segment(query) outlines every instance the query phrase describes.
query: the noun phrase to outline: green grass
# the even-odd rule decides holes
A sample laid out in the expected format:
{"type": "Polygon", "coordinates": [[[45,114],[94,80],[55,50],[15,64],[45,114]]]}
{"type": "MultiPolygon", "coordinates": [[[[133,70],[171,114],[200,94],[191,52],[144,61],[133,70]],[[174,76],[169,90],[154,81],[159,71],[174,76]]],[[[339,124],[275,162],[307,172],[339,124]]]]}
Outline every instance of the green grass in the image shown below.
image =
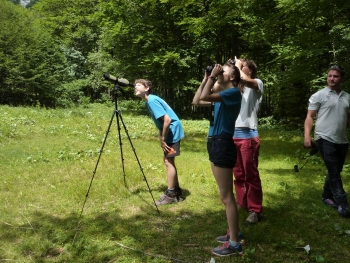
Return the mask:
{"type": "MultiPolygon", "coordinates": [[[[125,178],[122,169],[118,130],[114,119],[95,173],[95,169],[103,140],[109,124],[113,108],[101,105],[91,105],[87,108],[50,110],[35,108],[19,108],[0,106],[0,262],[196,262],[209,262],[212,256],[209,250],[218,245],[215,240],[216,236],[224,234],[227,228],[224,208],[219,199],[217,188],[210,169],[206,148],[207,121],[183,121],[186,136],[181,143],[181,156],[176,159],[180,181],[186,197],[184,202],[174,205],[158,207],[159,213],[153,203],[166,188],[165,170],[155,128],[150,118],[146,116],[135,116],[122,112],[122,116],[144,173],[146,182],[123,128],[121,130],[122,146],[125,168],[125,178]]],[[[245,212],[240,213],[240,224],[246,240],[244,257],[235,258],[230,257],[214,258],[217,262],[350,262],[350,220],[339,217],[337,211],[322,204],[320,199],[326,170],[319,156],[313,157],[298,174],[294,172],[293,167],[303,153],[301,132],[291,132],[263,129],[261,131],[260,171],[264,195],[264,221],[254,226],[245,226],[244,221],[247,216],[245,212]],[[309,255],[302,247],[310,245],[311,249],[309,255]]],[[[347,165],[343,174],[344,190],[350,190],[349,169],[347,165]]]]}

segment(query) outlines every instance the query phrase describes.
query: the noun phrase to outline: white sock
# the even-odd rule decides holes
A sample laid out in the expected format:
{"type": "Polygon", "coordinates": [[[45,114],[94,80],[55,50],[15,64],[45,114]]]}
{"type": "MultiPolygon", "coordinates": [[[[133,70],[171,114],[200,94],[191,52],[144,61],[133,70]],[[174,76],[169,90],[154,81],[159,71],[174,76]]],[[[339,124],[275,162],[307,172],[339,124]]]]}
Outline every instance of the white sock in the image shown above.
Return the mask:
{"type": "Polygon", "coordinates": [[[231,240],[229,240],[230,245],[234,247],[239,246],[237,245],[241,243],[240,242],[236,242],[231,240]]]}

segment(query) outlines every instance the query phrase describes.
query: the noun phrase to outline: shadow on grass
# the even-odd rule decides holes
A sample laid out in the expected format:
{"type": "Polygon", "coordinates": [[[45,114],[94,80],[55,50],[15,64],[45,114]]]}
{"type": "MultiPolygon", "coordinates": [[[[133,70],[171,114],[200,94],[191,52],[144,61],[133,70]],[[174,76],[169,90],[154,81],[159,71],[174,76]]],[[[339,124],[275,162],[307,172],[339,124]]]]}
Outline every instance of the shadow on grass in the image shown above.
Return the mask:
{"type": "MultiPolygon", "coordinates": [[[[163,185],[163,186],[154,187],[149,189],[144,187],[139,187],[135,189],[132,190],[127,187],[128,191],[129,189],[130,194],[136,194],[139,198],[139,202],[141,202],[150,207],[153,207],[158,213],[160,206],[156,207],[153,203],[153,201],[152,196],[156,202],[161,197],[159,196],[155,193],[161,192],[165,193],[167,189],[167,185],[163,185]],[[150,194],[146,200],[144,197],[145,195],[141,193],[148,193],[150,194]]],[[[185,188],[182,188],[182,195],[183,201],[191,195],[191,191],[185,188]]]]}
{"type": "MultiPolygon", "coordinates": [[[[153,205],[138,203],[139,208],[131,215],[124,213],[123,209],[118,207],[111,211],[85,214],[81,217],[75,213],[59,216],[43,213],[39,211],[33,213],[29,222],[15,228],[8,225],[0,224],[1,240],[12,244],[17,243],[17,250],[19,254],[24,256],[34,262],[186,262],[208,262],[211,256],[210,249],[218,245],[215,241],[216,236],[224,234],[227,229],[224,210],[215,193],[197,200],[190,198],[183,202],[176,205],[160,207],[160,214],[155,213],[153,205]],[[221,210],[214,209],[196,210],[187,207],[190,205],[199,206],[206,200],[217,199],[217,207],[221,206],[221,210]]],[[[241,227],[247,242],[245,248],[247,252],[244,258],[235,259],[235,262],[245,262],[249,259],[253,262],[315,262],[303,250],[295,248],[309,244],[313,252],[335,260],[331,262],[346,262],[349,258],[349,250],[328,250],[329,243],[343,245],[350,241],[348,237],[340,234],[333,224],[338,224],[344,229],[349,229],[349,222],[339,217],[335,210],[322,204],[320,200],[320,190],[310,186],[307,180],[303,180],[299,185],[282,185],[273,192],[265,193],[265,199],[274,200],[265,206],[263,221],[256,225],[248,226],[242,223],[241,227]]],[[[240,222],[243,222],[247,214],[243,211],[240,215],[240,222]]],[[[230,258],[224,258],[218,262],[231,262],[230,258]]]]}
{"type": "MultiPolygon", "coordinates": [[[[16,255],[12,260],[27,258],[27,262],[162,262],[208,262],[212,256],[209,250],[219,245],[215,240],[216,236],[224,234],[227,228],[224,208],[219,199],[216,189],[210,190],[206,184],[197,192],[187,189],[183,189],[186,200],[175,205],[161,206],[158,214],[147,193],[148,189],[145,185],[135,188],[125,185],[131,194],[140,196],[135,204],[115,203],[112,209],[110,205],[107,212],[96,207],[90,208],[81,215],[76,213],[56,215],[52,207],[52,213],[44,212],[38,210],[32,213],[26,223],[18,225],[0,222],[0,238],[3,243],[15,244],[16,255]]],[[[237,262],[316,262],[315,255],[321,255],[329,262],[348,262],[350,258],[349,250],[350,236],[344,232],[350,229],[350,222],[338,216],[336,210],[323,205],[320,199],[322,188],[322,178],[318,177],[318,170],[314,165],[310,165],[299,173],[293,171],[293,161],[288,169],[268,167],[260,170],[263,183],[274,182],[273,189],[264,188],[264,220],[256,225],[247,225],[243,223],[248,214],[242,210],[240,214],[241,229],[246,237],[245,257],[233,259],[237,262]],[[312,247],[310,256],[301,248],[308,244],[312,247]]],[[[263,162],[282,159],[291,155],[301,145],[291,142],[283,142],[283,148],[280,147],[280,140],[262,141],[261,155],[263,162]]],[[[182,145],[182,150],[193,153],[205,151],[205,136],[188,136],[182,145]]],[[[0,262],[8,259],[3,257],[6,248],[0,248],[0,262]]],[[[216,262],[232,262],[232,258],[218,258],[216,262]]],[[[163,192],[167,186],[159,186],[151,190],[163,192]]],[[[153,196],[157,200],[159,196],[153,196]]]]}

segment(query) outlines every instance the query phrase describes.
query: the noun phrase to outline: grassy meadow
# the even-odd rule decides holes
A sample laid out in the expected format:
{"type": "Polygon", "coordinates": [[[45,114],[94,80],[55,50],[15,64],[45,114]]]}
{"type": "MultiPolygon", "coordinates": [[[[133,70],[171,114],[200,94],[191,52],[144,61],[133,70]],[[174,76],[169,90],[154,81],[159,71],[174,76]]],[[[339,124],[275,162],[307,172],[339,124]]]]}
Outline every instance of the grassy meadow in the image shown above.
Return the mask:
{"type": "MultiPolygon", "coordinates": [[[[259,130],[261,140],[260,161],[260,171],[264,195],[264,219],[259,225],[245,225],[246,211],[240,211],[240,226],[246,240],[244,255],[240,257],[216,257],[209,251],[220,244],[215,241],[215,237],[224,234],[227,228],[224,207],[221,203],[215,181],[211,172],[206,150],[207,120],[183,120],[186,136],[181,143],[181,156],[176,158],[180,182],[186,199],[180,203],[156,208],[152,203],[166,190],[166,177],[155,126],[148,116],[134,115],[122,109],[122,118],[132,143],[132,147],[122,126],[121,132],[122,149],[119,143],[117,122],[114,118],[101,155],[100,151],[112,115],[113,107],[92,104],[84,108],[66,109],[49,109],[0,106],[0,262],[90,262],[126,262],[150,262],[154,263],[179,262],[193,263],[200,262],[231,262],[350,262],[350,220],[341,218],[334,209],[326,206],[321,202],[321,193],[326,170],[318,154],[311,157],[309,162],[296,174],[293,168],[305,151],[302,146],[302,131],[283,131],[266,125],[259,130]],[[125,175],[122,168],[122,155],[125,169],[125,175]]],[[[346,165],[343,174],[344,189],[350,191],[349,165],[346,165]]],[[[346,162],[350,163],[350,154],[346,162]]]]}

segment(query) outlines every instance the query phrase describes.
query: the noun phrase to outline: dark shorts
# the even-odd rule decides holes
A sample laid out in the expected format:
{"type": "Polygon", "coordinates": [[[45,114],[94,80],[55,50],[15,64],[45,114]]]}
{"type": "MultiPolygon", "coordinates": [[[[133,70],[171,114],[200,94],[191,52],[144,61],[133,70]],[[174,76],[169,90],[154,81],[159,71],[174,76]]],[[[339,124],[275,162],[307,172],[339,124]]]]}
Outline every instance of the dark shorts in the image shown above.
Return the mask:
{"type": "Polygon", "coordinates": [[[168,146],[172,147],[174,151],[171,152],[174,152],[175,150],[175,153],[164,153],[164,156],[167,157],[172,157],[179,156],[180,154],[180,140],[179,142],[173,143],[167,143],[168,146]]]}
{"type": "Polygon", "coordinates": [[[211,136],[207,138],[207,148],[209,156],[209,159],[215,166],[223,168],[232,168],[235,166],[236,160],[237,155],[236,148],[231,135],[225,134],[221,134],[219,135],[211,136]]]}

